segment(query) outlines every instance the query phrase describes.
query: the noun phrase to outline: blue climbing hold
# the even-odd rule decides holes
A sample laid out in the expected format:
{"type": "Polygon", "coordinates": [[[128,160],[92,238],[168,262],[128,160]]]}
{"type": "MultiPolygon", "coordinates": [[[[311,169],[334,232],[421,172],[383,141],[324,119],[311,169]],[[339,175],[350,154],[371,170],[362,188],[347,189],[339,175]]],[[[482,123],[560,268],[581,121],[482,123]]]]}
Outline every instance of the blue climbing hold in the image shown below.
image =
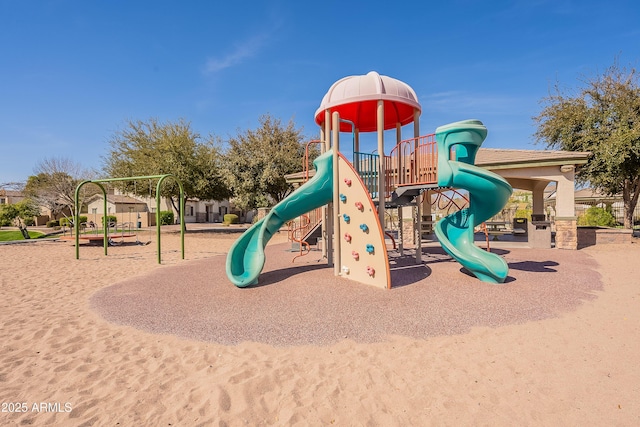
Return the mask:
{"type": "Polygon", "coordinates": [[[342,194],[340,194],[339,197],[342,202],[346,202],[347,198],[346,195],[342,194]]]}
{"type": "Polygon", "coordinates": [[[348,223],[350,220],[350,216],[346,214],[343,214],[343,217],[344,221],[348,223]]]}
{"type": "Polygon", "coordinates": [[[361,223],[360,228],[363,232],[367,232],[368,230],[368,226],[366,224],[362,224],[361,223]]]}
{"type": "Polygon", "coordinates": [[[374,246],[371,244],[367,244],[366,247],[366,252],[369,253],[373,253],[374,251],[374,246]]]}

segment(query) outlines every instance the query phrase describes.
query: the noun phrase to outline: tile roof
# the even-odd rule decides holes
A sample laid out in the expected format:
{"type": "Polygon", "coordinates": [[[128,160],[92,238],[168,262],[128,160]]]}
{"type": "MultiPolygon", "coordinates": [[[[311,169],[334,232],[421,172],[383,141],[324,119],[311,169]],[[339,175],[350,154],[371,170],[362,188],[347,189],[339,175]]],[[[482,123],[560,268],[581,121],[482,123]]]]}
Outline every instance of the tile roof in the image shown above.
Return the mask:
{"type": "Polygon", "coordinates": [[[578,199],[622,199],[622,195],[618,194],[619,195],[608,195],[603,193],[596,189],[589,188],[586,188],[575,191],[575,198],[578,199]]]}
{"type": "Polygon", "coordinates": [[[107,195],[107,200],[112,203],[127,204],[144,204],[146,203],[142,201],[125,195],[107,195]]]}
{"type": "MultiPolygon", "coordinates": [[[[614,195],[608,195],[600,192],[599,190],[591,188],[585,188],[574,191],[574,198],[576,202],[603,201],[614,201],[623,199],[621,194],[614,195]]],[[[555,200],[556,196],[556,189],[554,183],[551,183],[545,192],[545,199],[555,200]]]]}
{"type": "Polygon", "coordinates": [[[25,197],[23,193],[21,191],[9,190],[0,189],[0,194],[4,196],[13,197],[25,197]]]}
{"type": "Polygon", "coordinates": [[[517,164],[521,166],[526,163],[563,162],[575,164],[584,164],[589,156],[589,152],[580,152],[553,150],[528,150],[504,149],[480,148],[476,156],[476,160],[475,164],[482,167],[517,164]]]}

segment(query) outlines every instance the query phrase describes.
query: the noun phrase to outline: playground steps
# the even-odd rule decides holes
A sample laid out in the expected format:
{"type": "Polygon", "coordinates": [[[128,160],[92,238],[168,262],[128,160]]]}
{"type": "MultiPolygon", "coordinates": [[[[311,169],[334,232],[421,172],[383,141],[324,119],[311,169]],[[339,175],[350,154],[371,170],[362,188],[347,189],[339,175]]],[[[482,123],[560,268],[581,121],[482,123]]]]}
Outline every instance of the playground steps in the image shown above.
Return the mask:
{"type": "Polygon", "coordinates": [[[302,238],[301,240],[306,242],[310,244],[314,244],[316,243],[318,239],[322,237],[322,220],[321,220],[315,224],[302,238]]]}
{"type": "Polygon", "coordinates": [[[305,235],[300,238],[300,241],[296,240],[292,240],[292,251],[299,251],[300,249],[301,242],[305,242],[309,245],[317,245],[318,241],[322,236],[322,225],[324,221],[320,220],[307,231],[305,235]]]}

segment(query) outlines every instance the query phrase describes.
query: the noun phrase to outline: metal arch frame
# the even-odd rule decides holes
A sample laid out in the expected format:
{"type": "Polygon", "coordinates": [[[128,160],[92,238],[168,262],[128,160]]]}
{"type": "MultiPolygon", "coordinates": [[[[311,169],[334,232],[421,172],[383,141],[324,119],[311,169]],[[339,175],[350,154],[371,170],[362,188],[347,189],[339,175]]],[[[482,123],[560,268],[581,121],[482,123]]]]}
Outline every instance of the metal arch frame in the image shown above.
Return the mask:
{"type": "MultiPolygon", "coordinates": [[[[169,177],[173,178],[178,184],[179,188],[179,201],[180,209],[179,216],[181,240],[181,256],[183,260],[185,255],[184,246],[184,236],[185,232],[184,215],[185,202],[183,185],[179,179],[171,174],[164,174],[162,175],[141,176],[118,178],[113,178],[82,181],[76,188],[74,197],[75,209],[75,216],[74,227],[75,237],[76,259],[79,259],[79,223],[78,219],[80,214],[79,197],[80,190],[85,184],[92,183],[99,186],[103,195],[103,223],[107,213],[107,196],[106,191],[102,183],[108,182],[129,181],[144,179],[159,179],[156,188],[156,223],[157,245],[157,256],[158,264],[161,264],[161,247],[160,202],[160,192],[161,186],[164,180],[169,177]]],[[[107,255],[108,247],[108,231],[105,223],[103,226],[104,235],[103,242],[105,255],[107,255]]]]}

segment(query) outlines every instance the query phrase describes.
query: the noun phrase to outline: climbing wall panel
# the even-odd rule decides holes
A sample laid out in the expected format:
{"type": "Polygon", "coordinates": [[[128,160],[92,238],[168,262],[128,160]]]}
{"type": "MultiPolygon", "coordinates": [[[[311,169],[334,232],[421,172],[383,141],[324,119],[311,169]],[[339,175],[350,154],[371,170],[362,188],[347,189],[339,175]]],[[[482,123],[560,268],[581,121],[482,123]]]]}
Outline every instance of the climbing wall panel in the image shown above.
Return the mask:
{"type": "Polygon", "coordinates": [[[340,246],[340,265],[342,277],[385,289],[391,287],[389,265],[383,230],[379,220],[376,208],[364,184],[348,160],[340,153],[338,162],[339,178],[338,186],[340,197],[338,208],[340,223],[340,236],[335,235],[335,240],[340,246]]]}

